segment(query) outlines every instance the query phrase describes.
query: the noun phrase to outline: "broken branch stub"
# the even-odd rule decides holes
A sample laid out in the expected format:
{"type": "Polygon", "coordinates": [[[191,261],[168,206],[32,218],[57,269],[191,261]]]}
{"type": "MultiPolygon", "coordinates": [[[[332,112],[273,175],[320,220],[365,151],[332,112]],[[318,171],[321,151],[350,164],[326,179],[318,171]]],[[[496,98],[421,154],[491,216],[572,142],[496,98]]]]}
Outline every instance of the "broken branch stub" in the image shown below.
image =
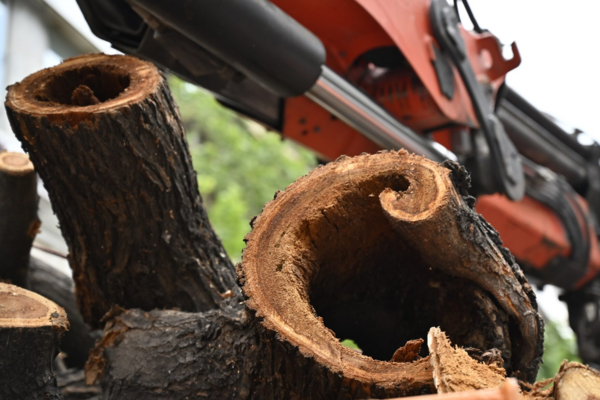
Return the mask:
{"type": "MultiPolygon", "coordinates": [[[[448,170],[443,169],[433,162],[422,162],[403,166],[401,173],[409,183],[408,190],[398,191],[388,188],[380,194],[380,201],[386,217],[400,237],[419,253],[425,263],[450,276],[466,279],[477,286],[482,309],[492,321],[500,315],[502,320],[497,321],[499,327],[503,328],[492,341],[496,343],[492,347],[498,348],[507,362],[505,366],[519,378],[528,381],[534,381],[541,360],[543,324],[537,310],[535,295],[511,255],[507,259],[497,245],[498,236],[491,226],[465,202],[455,189],[448,170]],[[519,334],[512,338],[508,331],[511,325],[519,334]],[[496,306],[490,299],[494,300],[500,307],[496,306]]],[[[453,168],[461,168],[456,163],[453,168]]]]}
{"type": "Polygon", "coordinates": [[[86,322],[98,328],[101,317],[115,304],[128,308],[177,308],[187,311],[202,311],[217,308],[224,298],[219,294],[235,288],[235,272],[219,240],[212,230],[200,198],[182,123],[164,77],[153,64],[131,57],[96,54],[72,58],[55,67],[40,71],[9,87],[5,105],[14,132],[30,156],[48,191],[69,249],[79,307],[86,322]]]}

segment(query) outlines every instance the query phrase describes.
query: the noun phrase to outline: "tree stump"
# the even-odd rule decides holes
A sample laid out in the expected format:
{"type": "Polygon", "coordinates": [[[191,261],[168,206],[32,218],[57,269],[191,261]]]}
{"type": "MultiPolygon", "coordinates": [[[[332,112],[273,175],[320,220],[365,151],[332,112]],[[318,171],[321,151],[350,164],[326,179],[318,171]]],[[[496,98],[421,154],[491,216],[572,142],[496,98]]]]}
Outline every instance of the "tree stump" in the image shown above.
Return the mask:
{"type": "Polygon", "coordinates": [[[42,296],[55,303],[65,310],[69,323],[69,330],[63,335],[60,346],[60,351],[65,354],[64,363],[69,368],[83,369],[88,357],[89,352],[94,346],[97,338],[96,332],[92,332],[84,321],[76,305],[74,287],[72,279],[61,272],[37,259],[31,258],[29,265],[28,279],[29,283],[28,289],[42,296]]]}
{"type": "Polygon", "coordinates": [[[533,381],[541,358],[543,329],[532,291],[508,251],[502,248],[496,232],[472,209],[472,200],[466,195],[467,175],[457,164],[440,165],[405,152],[391,152],[340,159],[308,174],[277,194],[255,220],[237,273],[242,291],[235,283],[231,266],[207,219],[198,193],[180,118],[161,74],[152,65],[130,57],[95,55],[75,58],[31,76],[9,88],[7,107],[12,126],[45,182],[69,247],[79,304],[88,323],[106,322],[104,337],[93,352],[87,366],[88,381],[101,380],[105,399],[182,399],[193,398],[268,399],[329,399],[386,398],[436,392],[426,348],[409,362],[389,362],[400,347],[426,337],[429,327],[442,326],[454,344],[486,350],[499,349],[508,374],[533,381]],[[363,355],[340,344],[340,339],[353,338],[363,350],[363,355]]]}
{"type": "Polygon", "coordinates": [[[52,362],[58,353],[58,344],[60,337],[69,327],[64,310],[41,296],[13,285],[0,283],[0,398],[13,400],[52,400],[63,399],[56,385],[56,380],[52,370],[52,362]]]}
{"type": "Polygon", "coordinates": [[[0,154],[0,213],[2,220],[0,227],[0,282],[11,283],[23,287],[27,287],[27,271],[31,246],[40,226],[40,222],[37,215],[38,203],[37,180],[33,165],[25,154],[4,152],[0,154]]]}

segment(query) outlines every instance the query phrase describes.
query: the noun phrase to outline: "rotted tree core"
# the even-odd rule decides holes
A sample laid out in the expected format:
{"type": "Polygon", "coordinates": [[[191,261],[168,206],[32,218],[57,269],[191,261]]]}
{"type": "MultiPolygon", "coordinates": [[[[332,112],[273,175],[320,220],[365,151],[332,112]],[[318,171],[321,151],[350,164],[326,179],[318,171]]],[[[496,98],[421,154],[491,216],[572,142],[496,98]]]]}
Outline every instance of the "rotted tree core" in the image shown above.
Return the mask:
{"type": "Polygon", "coordinates": [[[69,325],[64,310],[52,302],[36,294],[12,285],[0,283],[0,398],[4,399],[51,400],[58,400],[62,399],[52,368],[52,362],[58,353],[58,345],[60,336],[68,329],[69,325]]]}
{"type": "Polygon", "coordinates": [[[541,354],[540,334],[543,330],[530,287],[522,280],[518,267],[510,265],[487,234],[489,227],[475,214],[458,193],[450,179],[450,171],[428,160],[401,151],[339,160],[321,168],[294,183],[267,205],[248,236],[242,264],[238,269],[248,306],[261,318],[263,326],[277,332],[306,355],[313,357],[333,370],[344,371],[344,377],[388,385],[392,376],[401,377],[411,373],[414,364],[385,362],[409,340],[424,339],[432,326],[440,326],[457,345],[482,349],[498,348],[501,352],[508,372],[527,380],[534,379],[541,354]],[[360,354],[340,344],[340,339],[353,338],[365,353],[360,354]]]}

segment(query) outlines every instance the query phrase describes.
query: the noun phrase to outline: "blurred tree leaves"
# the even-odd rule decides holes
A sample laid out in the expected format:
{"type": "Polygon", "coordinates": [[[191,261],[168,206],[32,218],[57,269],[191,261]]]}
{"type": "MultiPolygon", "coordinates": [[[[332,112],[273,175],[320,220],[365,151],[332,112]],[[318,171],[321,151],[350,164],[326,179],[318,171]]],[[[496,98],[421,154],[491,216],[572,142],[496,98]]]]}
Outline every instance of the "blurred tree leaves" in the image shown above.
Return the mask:
{"type": "Polygon", "coordinates": [[[236,262],[240,260],[241,252],[244,247],[243,238],[250,230],[249,222],[252,217],[260,213],[265,203],[272,199],[276,190],[282,190],[300,176],[307,174],[316,164],[315,156],[309,151],[289,141],[282,141],[280,135],[267,131],[259,125],[223,107],[209,94],[172,76],[169,83],[186,128],[194,165],[198,175],[199,187],[213,227],[220,237],[230,257],[236,262]]]}
{"type": "Polygon", "coordinates": [[[544,349],[543,363],[538,373],[537,379],[538,381],[553,377],[557,372],[559,367],[563,360],[575,361],[579,362],[581,361],[577,355],[577,348],[576,339],[573,333],[568,326],[564,323],[546,320],[545,322],[544,349]]]}

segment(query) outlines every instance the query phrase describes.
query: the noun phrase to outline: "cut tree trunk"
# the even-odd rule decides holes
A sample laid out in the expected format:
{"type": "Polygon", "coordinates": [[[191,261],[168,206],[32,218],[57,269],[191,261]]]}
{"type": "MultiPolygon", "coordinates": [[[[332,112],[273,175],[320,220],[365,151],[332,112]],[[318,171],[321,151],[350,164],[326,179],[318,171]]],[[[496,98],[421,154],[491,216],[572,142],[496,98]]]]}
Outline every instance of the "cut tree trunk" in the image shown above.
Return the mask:
{"type": "Polygon", "coordinates": [[[94,351],[86,368],[89,381],[101,379],[105,399],[175,399],[198,398],[262,399],[321,399],[386,398],[435,392],[431,365],[425,350],[411,362],[389,362],[405,343],[425,338],[431,326],[441,326],[455,344],[482,350],[499,349],[508,374],[533,381],[541,358],[543,329],[532,292],[509,253],[501,248],[497,233],[476,214],[466,193],[466,172],[453,163],[445,167],[402,151],[337,160],[296,181],[266,205],[261,215],[254,221],[237,275],[245,298],[233,281],[233,272],[202,207],[179,116],[161,74],[149,64],[129,57],[96,55],[76,58],[33,75],[9,89],[7,108],[13,127],[46,184],[69,246],[79,303],[89,323],[106,322],[104,337],[94,351]],[[364,351],[363,355],[342,345],[340,339],[354,339],[364,351]],[[451,260],[443,262],[429,253],[448,252],[451,260]],[[447,245],[454,244],[467,253],[457,257],[447,245]],[[401,219],[402,212],[414,215],[415,221],[401,219]],[[434,230],[435,220],[447,224],[434,230]]]}
{"type": "Polygon", "coordinates": [[[48,191],[69,249],[79,307],[86,322],[96,327],[114,303],[126,308],[177,308],[187,311],[204,311],[218,307],[227,292],[235,288],[235,272],[219,240],[213,232],[200,198],[182,123],[163,76],[152,64],[130,57],[89,55],[74,58],[53,68],[43,70],[10,87],[6,103],[7,111],[13,130],[32,159],[48,191]]]}
{"type": "Polygon", "coordinates": [[[468,183],[466,171],[454,163],[445,163],[451,170],[429,160],[400,151],[341,158],[299,179],[268,204],[254,223],[238,272],[249,308],[255,311],[266,331],[275,332],[288,343],[329,370],[343,373],[343,377],[392,388],[398,381],[389,383],[392,375],[401,380],[408,373],[406,364],[388,363],[396,350],[410,340],[425,338],[431,326],[440,326],[455,344],[465,347],[500,350],[509,374],[528,381],[534,381],[542,356],[543,325],[535,303],[535,295],[508,251],[499,247],[498,235],[472,208],[472,200],[459,193],[468,183]],[[342,346],[338,339],[353,338],[365,355],[342,346]]]}
{"type": "Polygon", "coordinates": [[[58,353],[58,345],[59,339],[63,332],[68,329],[68,322],[64,310],[41,296],[13,285],[0,283],[0,399],[45,400],[62,399],[52,369],[52,361],[58,353]]]}
{"type": "Polygon", "coordinates": [[[4,152],[0,154],[0,213],[2,220],[0,227],[0,282],[11,283],[23,287],[27,287],[27,270],[31,246],[40,226],[40,222],[37,215],[38,204],[37,181],[33,165],[25,154],[4,152]]]}

